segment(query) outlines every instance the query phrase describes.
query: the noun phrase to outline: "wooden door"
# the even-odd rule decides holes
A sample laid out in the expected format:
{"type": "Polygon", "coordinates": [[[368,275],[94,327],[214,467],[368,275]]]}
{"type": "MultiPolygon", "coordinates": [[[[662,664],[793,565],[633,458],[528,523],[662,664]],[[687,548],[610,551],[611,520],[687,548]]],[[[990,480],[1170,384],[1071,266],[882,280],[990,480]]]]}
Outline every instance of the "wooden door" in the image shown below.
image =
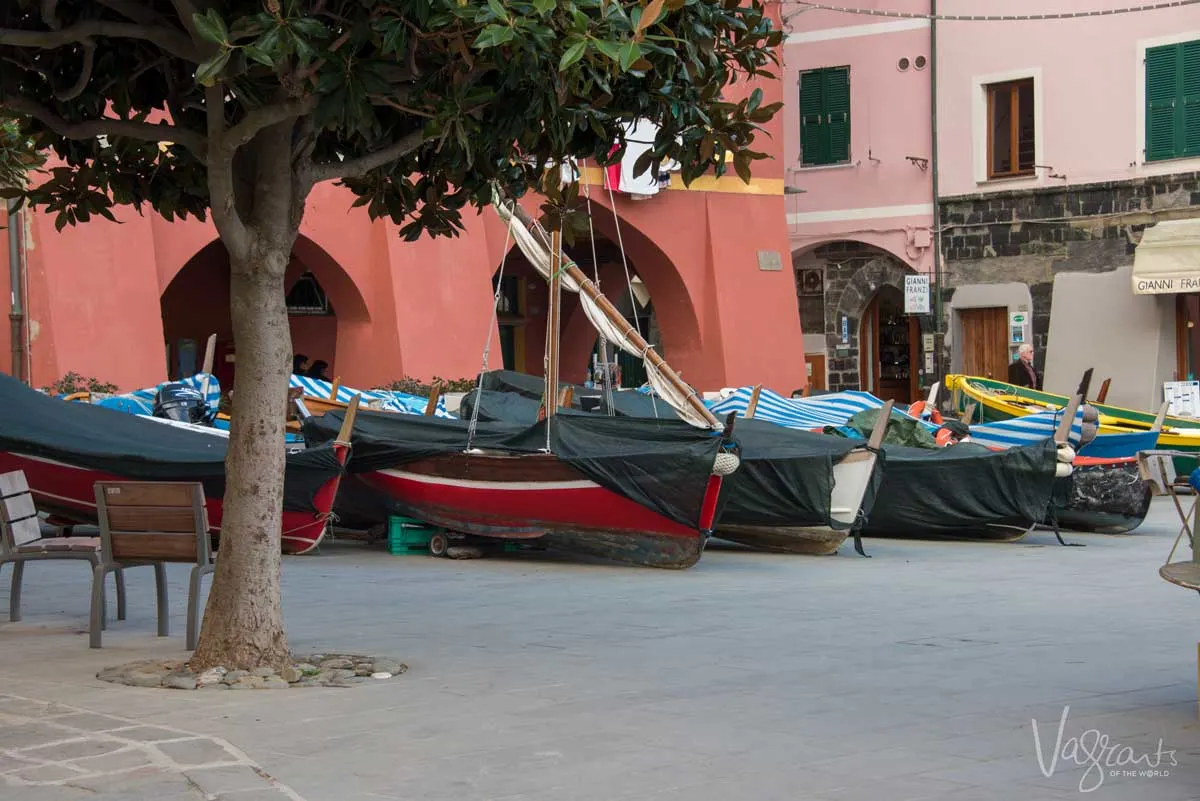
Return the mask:
{"type": "Polygon", "coordinates": [[[826,354],[811,353],[806,355],[808,386],[810,390],[827,390],[826,373],[826,354]]]}
{"type": "Polygon", "coordinates": [[[963,360],[962,371],[964,375],[984,377],[1007,382],[1009,359],[1008,336],[1008,311],[1006,307],[959,309],[959,317],[963,334],[963,360]]]}

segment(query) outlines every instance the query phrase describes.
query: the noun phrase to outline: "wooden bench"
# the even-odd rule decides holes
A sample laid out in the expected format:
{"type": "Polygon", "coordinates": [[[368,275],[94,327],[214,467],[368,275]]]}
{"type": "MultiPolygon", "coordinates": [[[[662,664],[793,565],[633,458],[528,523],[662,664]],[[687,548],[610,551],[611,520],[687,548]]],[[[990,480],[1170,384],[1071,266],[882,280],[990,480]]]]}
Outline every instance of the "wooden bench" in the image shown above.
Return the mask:
{"type": "MultiPolygon", "coordinates": [[[[10,590],[10,622],[21,621],[21,596],[25,563],[30,561],[59,560],[86,561],[94,567],[100,563],[100,539],[96,537],[64,536],[44,536],[38,517],[38,512],[24,472],[19,470],[0,475],[0,567],[11,563],[13,567],[10,590]]],[[[118,620],[125,620],[125,590],[123,574],[119,569],[115,574],[118,620]]],[[[105,617],[101,614],[102,625],[105,617]]]]}
{"type": "Polygon", "coordinates": [[[192,564],[189,588],[186,647],[194,651],[198,637],[200,579],[215,569],[203,488],[199,482],[96,482],[94,489],[100,525],[100,561],[94,569],[90,647],[101,648],[104,579],[108,572],[134,566],[153,566],[155,573],[158,622],[158,636],[169,636],[169,626],[165,564],[169,562],[192,564]]]}

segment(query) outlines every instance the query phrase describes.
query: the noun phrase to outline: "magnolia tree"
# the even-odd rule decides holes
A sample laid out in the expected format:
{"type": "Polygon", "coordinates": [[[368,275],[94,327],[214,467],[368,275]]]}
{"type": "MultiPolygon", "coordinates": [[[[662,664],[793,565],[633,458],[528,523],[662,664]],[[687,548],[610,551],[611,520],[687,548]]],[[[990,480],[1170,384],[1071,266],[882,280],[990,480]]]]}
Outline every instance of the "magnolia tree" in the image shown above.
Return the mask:
{"type": "Polygon", "coordinates": [[[221,551],[193,665],[246,668],[283,664],[288,654],[280,603],[280,520],[284,466],[283,407],[292,359],[283,279],[309,194],[319,182],[338,181],[372,217],[394,220],[405,238],[457,234],[467,207],[483,208],[498,193],[515,198],[536,189],[549,196],[545,213],[568,217],[572,191],[543,183],[552,166],[579,157],[607,164],[623,152],[622,120],[647,119],[660,126],[654,146],[640,167],[669,157],[680,162],[685,182],[730,163],[748,181],[754,135],[779,107],[762,105],[757,89],[739,102],[725,101],[722,90],[733,81],[767,74],[782,38],[761,0],[58,0],[5,0],[0,6],[0,107],[25,122],[9,141],[32,141],[50,165],[27,186],[3,192],[54,216],[60,228],[99,217],[114,220],[116,206],[150,209],[168,219],[211,216],[231,263],[231,316],[240,377],[233,403],[221,551]]]}

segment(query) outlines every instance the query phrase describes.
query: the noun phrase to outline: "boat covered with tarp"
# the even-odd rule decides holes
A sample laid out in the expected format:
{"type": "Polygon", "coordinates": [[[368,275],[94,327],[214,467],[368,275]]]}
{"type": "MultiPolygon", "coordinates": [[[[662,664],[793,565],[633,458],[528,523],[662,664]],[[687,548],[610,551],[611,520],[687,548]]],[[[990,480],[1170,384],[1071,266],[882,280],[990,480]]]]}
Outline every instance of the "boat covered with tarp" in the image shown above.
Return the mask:
{"type": "MultiPolygon", "coordinates": [[[[219,432],[84,403],[66,402],[31,389],[11,377],[0,375],[0,473],[23,469],[39,509],[70,522],[95,523],[97,518],[93,487],[96,481],[200,481],[204,486],[210,524],[214,533],[220,533],[225,485],[225,459],[229,440],[219,432]]],[[[323,537],[350,449],[334,435],[323,445],[287,454],[282,520],[284,553],[302,553],[315,547],[323,537]]]]}
{"type": "MultiPolygon", "coordinates": [[[[356,455],[348,470],[387,497],[394,511],[451,531],[485,538],[541,541],[547,546],[614,560],[658,567],[684,568],[697,562],[718,512],[728,441],[726,435],[677,422],[563,414],[530,425],[480,422],[361,411],[350,436],[356,455]]],[[[345,413],[333,411],[304,420],[303,431],[310,445],[328,442],[338,435],[345,413]]]]}
{"type": "MultiPolygon", "coordinates": [[[[738,420],[737,435],[742,467],[725,481],[723,510],[714,535],[760,549],[813,554],[835,553],[861,515],[869,514],[885,470],[861,458],[869,452],[865,443],[801,431],[787,431],[760,420],[738,420]]],[[[462,416],[488,422],[532,424],[539,418],[542,403],[530,396],[535,386],[543,384],[539,378],[525,375],[528,393],[482,390],[467,393],[462,402],[462,416]]],[[[595,416],[577,409],[560,409],[559,415],[595,416]]],[[[612,395],[635,396],[640,403],[651,403],[650,397],[623,391],[612,395]]]]}

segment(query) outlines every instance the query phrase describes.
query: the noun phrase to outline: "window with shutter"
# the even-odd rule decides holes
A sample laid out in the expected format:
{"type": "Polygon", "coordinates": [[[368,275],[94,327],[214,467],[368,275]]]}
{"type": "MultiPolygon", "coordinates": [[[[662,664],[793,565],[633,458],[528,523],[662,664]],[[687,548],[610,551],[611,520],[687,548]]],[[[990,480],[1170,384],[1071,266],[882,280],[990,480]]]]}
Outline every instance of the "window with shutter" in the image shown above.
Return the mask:
{"type": "Polygon", "coordinates": [[[801,166],[819,166],[848,162],[850,157],[850,94],[849,67],[836,67],[802,72],[800,78],[801,166]]]}
{"type": "Polygon", "coordinates": [[[1034,82],[1032,78],[986,85],[988,117],[988,179],[1034,175],[1035,171],[1036,152],[1035,148],[1036,124],[1034,97],[1034,82]]]}
{"type": "Polygon", "coordinates": [[[1200,40],[1146,49],[1145,60],[1146,104],[1145,161],[1153,161],[1200,155],[1200,40]]]}

